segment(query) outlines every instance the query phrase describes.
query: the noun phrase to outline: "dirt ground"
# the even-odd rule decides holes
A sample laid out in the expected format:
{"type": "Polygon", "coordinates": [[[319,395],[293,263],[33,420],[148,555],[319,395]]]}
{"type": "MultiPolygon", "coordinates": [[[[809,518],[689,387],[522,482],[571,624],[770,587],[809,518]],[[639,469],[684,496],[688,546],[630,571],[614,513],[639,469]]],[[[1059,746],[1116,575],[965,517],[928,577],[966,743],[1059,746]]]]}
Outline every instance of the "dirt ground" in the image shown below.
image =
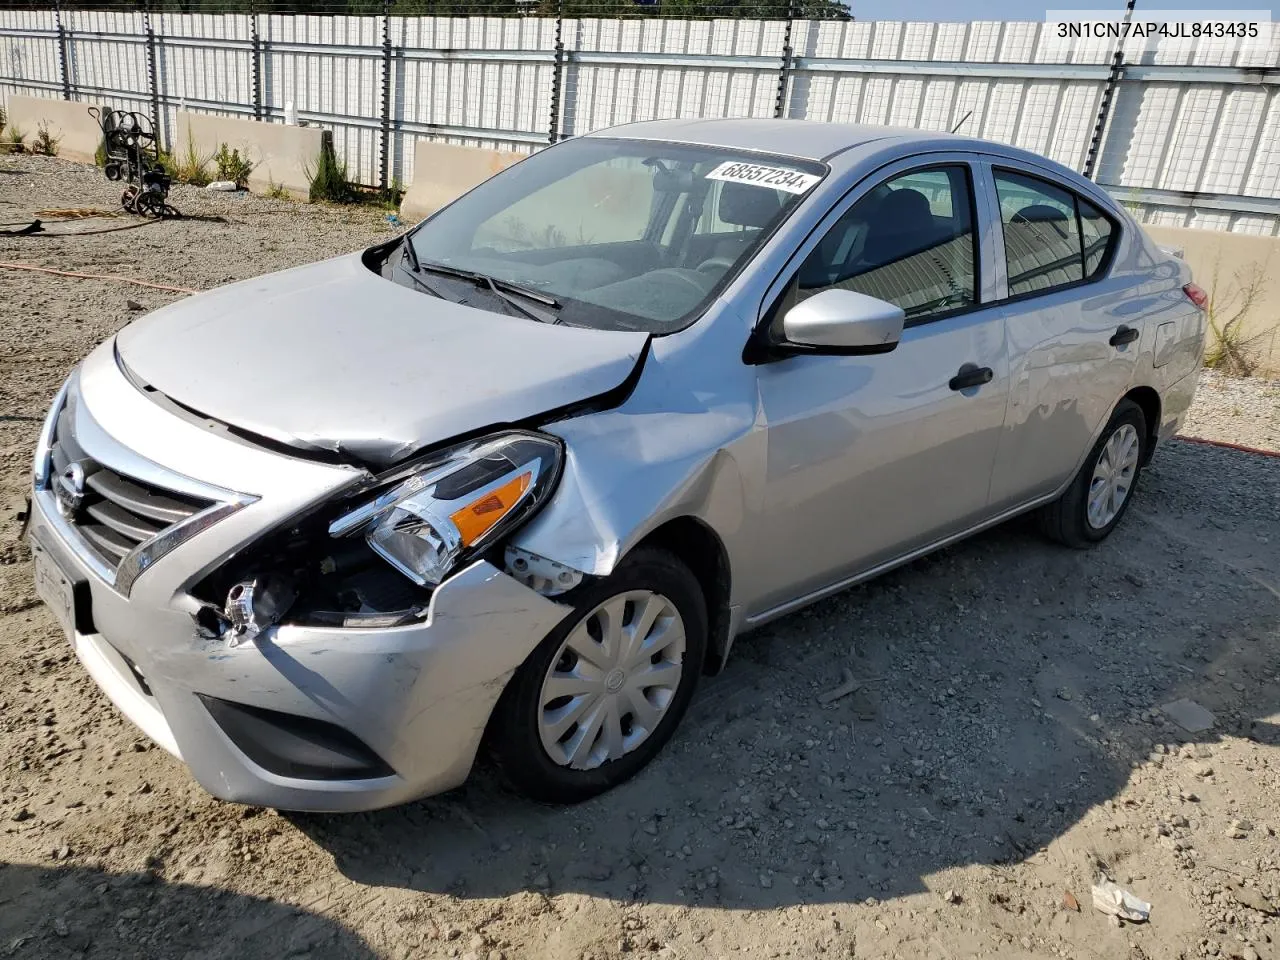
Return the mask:
{"type": "MultiPolygon", "coordinates": [[[[575,808],[542,808],[508,794],[486,767],[453,794],[366,816],[298,816],[216,802],[114,710],[82,671],[50,615],[35,599],[18,520],[39,420],[66,370],[116,328],[178,294],[0,268],[0,954],[23,958],[536,958],[867,957],[1280,958],[1280,525],[1280,460],[1178,440],[1158,454],[1121,529],[1099,549],[1079,553],[1045,544],[1026,523],[1014,522],[744,637],[725,673],[705,683],[675,740],[645,774],[613,793],[575,808]],[[1152,906],[1150,922],[1118,926],[1090,904],[1090,885],[1101,869],[1152,906]],[[1213,711],[1214,728],[1192,736],[1160,712],[1180,697],[1213,711]],[[827,707],[817,701],[847,667],[865,685],[827,707]]],[[[131,276],[197,289],[362,246],[394,229],[377,210],[334,210],[176,189],[174,204],[198,218],[96,236],[0,238],[0,261],[131,276]]],[[[25,222],[40,208],[112,207],[115,191],[91,169],[51,160],[0,157],[0,223],[25,222]]],[[[1276,384],[1213,381],[1202,389],[1191,426],[1199,435],[1279,448],[1276,384]]],[[[94,230],[125,221],[88,220],[49,229],[94,230]]]]}

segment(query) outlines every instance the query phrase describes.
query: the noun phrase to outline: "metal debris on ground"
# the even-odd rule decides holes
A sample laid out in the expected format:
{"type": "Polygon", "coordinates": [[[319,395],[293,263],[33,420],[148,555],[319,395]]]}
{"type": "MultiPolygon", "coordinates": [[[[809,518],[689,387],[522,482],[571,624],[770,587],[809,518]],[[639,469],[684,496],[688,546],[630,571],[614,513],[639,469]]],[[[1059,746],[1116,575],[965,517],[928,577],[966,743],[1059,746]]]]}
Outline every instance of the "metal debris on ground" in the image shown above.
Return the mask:
{"type": "Polygon", "coordinates": [[[1103,875],[1092,887],[1093,906],[1100,911],[1123,920],[1135,923],[1146,922],[1149,918],[1152,905],[1138,898],[1103,875]]]}
{"type": "Polygon", "coordinates": [[[41,219],[36,219],[26,224],[14,224],[15,229],[0,229],[0,236],[29,236],[43,232],[43,227],[41,219]]]}
{"type": "Polygon", "coordinates": [[[826,705],[852,693],[861,687],[861,683],[855,680],[853,672],[846,666],[841,672],[842,683],[835,687],[819,695],[817,699],[820,704],[826,705]]]}
{"type": "Polygon", "coordinates": [[[1216,719],[1212,713],[1196,702],[1188,699],[1183,698],[1161,706],[1161,710],[1171,719],[1189,733],[1200,733],[1210,729],[1216,724],[1216,719]]]}

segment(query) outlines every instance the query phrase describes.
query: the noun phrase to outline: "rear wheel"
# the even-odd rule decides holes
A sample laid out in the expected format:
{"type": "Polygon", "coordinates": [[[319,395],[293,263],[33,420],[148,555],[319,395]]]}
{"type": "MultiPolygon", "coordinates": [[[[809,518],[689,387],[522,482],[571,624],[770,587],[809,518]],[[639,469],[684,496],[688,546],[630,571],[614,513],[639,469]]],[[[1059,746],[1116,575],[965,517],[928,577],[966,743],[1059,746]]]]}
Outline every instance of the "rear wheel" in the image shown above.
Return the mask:
{"type": "Polygon", "coordinates": [[[143,191],[135,198],[133,210],[141,215],[157,219],[163,217],[166,205],[162,195],[153,191],[143,191]]]}
{"type": "Polygon", "coordinates": [[[1041,530],[1052,539],[1072,547],[1084,548],[1102,540],[1117,526],[1128,507],[1146,459],[1147,427],[1142,410],[1133,401],[1123,400],[1117,407],[1102,434],[1069,487],[1059,499],[1040,510],[1041,530]]]}
{"type": "Polygon", "coordinates": [[[544,802],[579,802],[631,778],[653,758],[674,732],[693,694],[704,658],[707,630],[706,606],[696,578],[678,559],[662,550],[640,549],[609,577],[573,591],[575,611],[545,639],[512,678],[500,701],[490,727],[494,752],[506,776],[521,792],[544,802]]]}

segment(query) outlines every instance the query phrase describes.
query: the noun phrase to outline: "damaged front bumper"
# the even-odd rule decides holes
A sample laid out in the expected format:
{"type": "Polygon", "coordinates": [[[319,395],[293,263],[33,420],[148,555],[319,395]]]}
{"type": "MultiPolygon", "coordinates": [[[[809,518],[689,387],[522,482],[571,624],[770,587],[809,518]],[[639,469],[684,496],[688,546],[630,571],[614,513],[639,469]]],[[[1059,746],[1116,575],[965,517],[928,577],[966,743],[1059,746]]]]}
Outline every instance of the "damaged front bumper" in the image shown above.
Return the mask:
{"type": "Polygon", "coordinates": [[[281,458],[174,418],[140,394],[113,380],[107,367],[87,362],[78,383],[77,436],[95,461],[121,471],[147,461],[161,470],[182,471],[198,460],[211,465],[217,485],[243,490],[229,473],[233,466],[256,482],[253,503],[186,540],[150,565],[125,590],[105,573],[47,482],[34,488],[29,532],[39,592],[62,619],[80,662],[117,707],[158,744],[185,762],[202,786],[218,798],[287,809],[349,812],[391,805],[452,788],[466,779],[493,708],[508,678],[568,610],[479,559],[435,588],[424,620],[393,627],[365,628],[280,624],[235,647],[197,627],[190,585],[326,488],[340,489],[348,480],[332,468],[281,458]],[[309,483],[282,484],[280,475],[292,472],[309,483]]]}

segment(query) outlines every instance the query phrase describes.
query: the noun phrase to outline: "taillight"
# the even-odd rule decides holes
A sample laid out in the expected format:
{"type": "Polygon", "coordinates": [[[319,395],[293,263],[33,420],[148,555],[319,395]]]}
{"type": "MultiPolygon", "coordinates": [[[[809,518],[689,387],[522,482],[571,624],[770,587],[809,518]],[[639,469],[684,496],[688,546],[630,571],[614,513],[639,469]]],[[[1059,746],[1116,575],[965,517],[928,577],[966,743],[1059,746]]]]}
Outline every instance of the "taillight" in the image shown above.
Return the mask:
{"type": "Polygon", "coordinates": [[[1183,286],[1183,291],[1189,300],[1198,308],[1206,311],[1209,298],[1207,293],[1195,283],[1189,283],[1183,286]]]}

